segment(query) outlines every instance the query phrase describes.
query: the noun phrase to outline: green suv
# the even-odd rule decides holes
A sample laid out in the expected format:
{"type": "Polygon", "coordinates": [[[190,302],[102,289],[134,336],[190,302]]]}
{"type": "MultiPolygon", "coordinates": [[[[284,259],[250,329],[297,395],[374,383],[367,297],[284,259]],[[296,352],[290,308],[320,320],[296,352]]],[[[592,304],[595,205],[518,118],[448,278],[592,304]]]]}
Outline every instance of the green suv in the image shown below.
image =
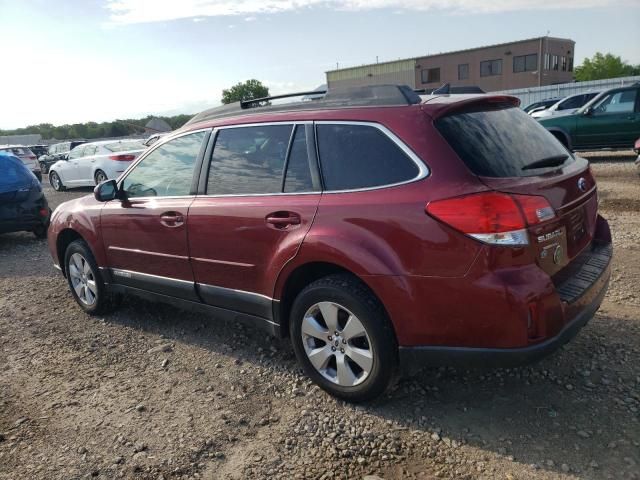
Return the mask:
{"type": "Polygon", "coordinates": [[[640,82],[627,87],[611,89],[603,92],[586,104],[575,113],[570,115],[555,117],[542,118],[539,122],[570,150],[575,150],[605,148],[632,148],[636,139],[640,136],[640,82]]]}

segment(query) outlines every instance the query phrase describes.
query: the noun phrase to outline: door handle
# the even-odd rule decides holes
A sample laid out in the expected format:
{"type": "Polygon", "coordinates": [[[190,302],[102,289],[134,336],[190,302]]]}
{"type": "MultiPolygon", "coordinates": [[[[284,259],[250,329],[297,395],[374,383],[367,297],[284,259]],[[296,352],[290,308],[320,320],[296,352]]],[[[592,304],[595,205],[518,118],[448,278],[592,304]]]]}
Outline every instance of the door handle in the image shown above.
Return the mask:
{"type": "Polygon", "coordinates": [[[164,226],[171,227],[178,227],[184,225],[184,217],[181,213],[177,212],[166,212],[160,215],[160,221],[164,226]]]}
{"type": "Polygon", "coordinates": [[[268,215],[265,220],[267,224],[277,229],[285,229],[293,225],[297,225],[301,224],[301,217],[297,213],[293,212],[283,211],[275,212],[268,215]]]}

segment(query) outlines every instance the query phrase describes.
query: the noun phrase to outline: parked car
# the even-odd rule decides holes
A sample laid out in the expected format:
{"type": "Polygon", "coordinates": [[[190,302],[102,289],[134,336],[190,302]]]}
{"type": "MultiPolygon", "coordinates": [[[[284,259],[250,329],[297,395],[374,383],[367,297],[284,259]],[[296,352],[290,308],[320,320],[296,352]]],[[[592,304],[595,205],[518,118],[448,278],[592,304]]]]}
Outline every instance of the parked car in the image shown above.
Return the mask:
{"type": "Polygon", "coordinates": [[[68,158],[69,152],[77,146],[86,143],[86,140],[72,140],[51,145],[48,149],[48,153],[38,159],[41,169],[43,173],[48,173],[51,166],[58,161],[68,158]]]}
{"type": "Polygon", "coordinates": [[[93,186],[109,179],[116,179],[145,149],[141,140],[131,139],[123,139],[80,144],[72,150],[67,159],[58,161],[50,167],[49,176],[50,183],[55,190],[60,191],[70,187],[93,186]]]}
{"type": "Polygon", "coordinates": [[[546,109],[558,102],[563,97],[553,97],[555,98],[543,99],[545,100],[535,102],[527,106],[522,110],[526,111],[524,112],[529,114],[546,109]]]}
{"type": "Polygon", "coordinates": [[[21,145],[0,145],[0,152],[6,152],[20,159],[25,166],[34,174],[40,182],[42,178],[41,170],[34,154],[28,147],[21,145]]]}
{"type": "Polygon", "coordinates": [[[634,150],[638,155],[637,159],[635,160],[635,164],[639,175],[640,173],[640,138],[638,138],[635,143],[634,146],[634,150]]]}
{"type": "Polygon", "coordinates": [[[34,153],[38,160],[41,156],[48,154],[48,146],[46,145],[39,144],[37,145],[31,145],[27,147],[34,153]]]}
{"type": "Polygon", "coordinates": [[[540,123],[548,130],[566,147],[571,150],[610,148],[632,148],[634,140],[640,136],[640,82],[630,86],[607,90],[598,95],[573,114],[559,117],[552,117],[541,119],[540,123]]]}
{"type": "Polygon", "coordinates": [[[385,392],[399,372],[425,365],[515,365],[540,359],[570,340],[597,311],[609,284],[612,245],[607,221],[598,214],[596,186],[587,161],[569,153],[537,122],[521,110],[517,98],[497,95],[433,96],[424,100],[407,87],[378,86],[331,90],[322,100],[257,107],[251,100],[200,113],[178,131],[149,148],[118,180],[109,180],[96,187],[93,195],[63,203],[54,213],[48,239],[53,261],[67,278],[71,293],[81,308],[90,314],[106,312],[123,292],[213,314],[234,322],[248,322],[279,336],[290,336],[297,358],[310,378],[329,393],[351,401],[367,400],[385,392]]]}
{"type": "Polygon", "coordinates": [[[37,238],[45,238],[50,216],[50,211],[39,181],[18,157],[5,151],[0,151],[0,233],[27,231],[33,232],[37,238]]]}
{"type": "Polygon", "coordinates": [[[566,97],[547,108],[543,110],[536,110],[530,113],[531,116],[538,119],[553,116],[560,116],[574,113],[581,107],[600,93],[601,92],[590,92],[586,93],[582,93],[573,95],[566,97]]]}

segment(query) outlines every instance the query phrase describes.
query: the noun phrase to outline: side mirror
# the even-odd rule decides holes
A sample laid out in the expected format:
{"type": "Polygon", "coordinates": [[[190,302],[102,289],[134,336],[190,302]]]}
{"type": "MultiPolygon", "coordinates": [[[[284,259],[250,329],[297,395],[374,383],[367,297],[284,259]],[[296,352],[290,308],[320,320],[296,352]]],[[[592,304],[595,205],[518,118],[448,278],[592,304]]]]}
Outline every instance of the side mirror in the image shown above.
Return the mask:
{"type": "Polygon", "coordinates": [[[69,154],[63,154],[61,157],[62,160],[67,161],[68,161],[69,157],[69,154]]]}
{"type": "Polygon", "coordinates": [[[101,202],[105,202],[113,200],[118,197],[118,187],[116,181],[112,179],[101,183],[94,188],[94,196],[97,201],[101,202]]]}
{"type": "Polygon", "coordinates": [[[587,116],[591,116],[593,113],[593,109],[590,107],[589,107],[584,110],[583,115],[587,116]]]}

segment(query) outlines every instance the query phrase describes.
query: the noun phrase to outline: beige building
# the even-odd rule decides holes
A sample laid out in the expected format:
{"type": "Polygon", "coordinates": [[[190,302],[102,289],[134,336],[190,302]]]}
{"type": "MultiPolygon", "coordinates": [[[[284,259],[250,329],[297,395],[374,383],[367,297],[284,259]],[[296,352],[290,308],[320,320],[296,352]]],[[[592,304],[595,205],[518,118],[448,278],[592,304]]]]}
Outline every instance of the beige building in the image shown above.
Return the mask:
{"type": "Polygon", "coordinates": [[[571,40],[549,37],[531,39],[452,52],[335,70],[326,72],[328,87],[353,86],[384,84],[406,84],[414,88],[432,89],[449,82],[452,86],[478,86],[487,92],[492,91],[532,87],[572,82],[573,76],[573,65],[575,42],[571,40]]]}

